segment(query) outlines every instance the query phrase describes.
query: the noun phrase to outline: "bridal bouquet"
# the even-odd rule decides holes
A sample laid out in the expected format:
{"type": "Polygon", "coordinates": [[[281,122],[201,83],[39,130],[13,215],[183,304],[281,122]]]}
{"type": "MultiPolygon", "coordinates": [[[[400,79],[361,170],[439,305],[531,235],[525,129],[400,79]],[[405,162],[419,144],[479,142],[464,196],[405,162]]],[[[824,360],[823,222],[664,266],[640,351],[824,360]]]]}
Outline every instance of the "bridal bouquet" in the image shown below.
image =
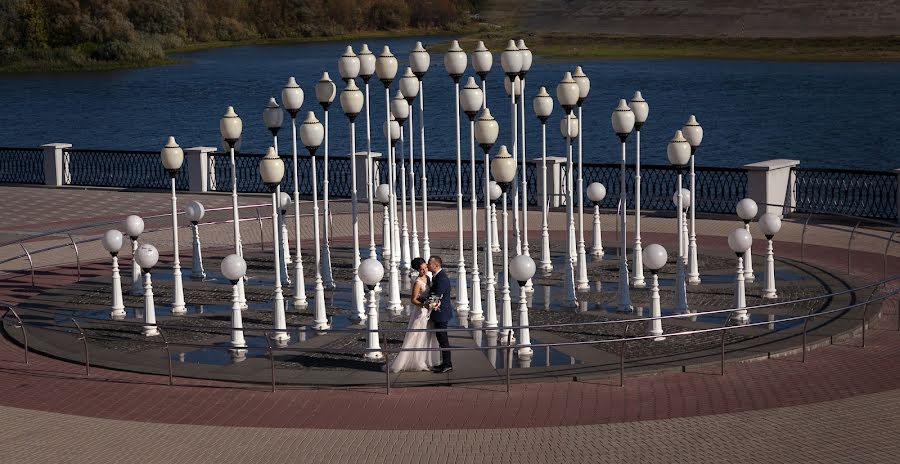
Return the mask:
{"type": "Polygon", "coordinates": [[[442,299],[442,295],[432,295],[427,298],[425,302],[424,307],[430,310],[440,311],[440,308],[442,299]]]}

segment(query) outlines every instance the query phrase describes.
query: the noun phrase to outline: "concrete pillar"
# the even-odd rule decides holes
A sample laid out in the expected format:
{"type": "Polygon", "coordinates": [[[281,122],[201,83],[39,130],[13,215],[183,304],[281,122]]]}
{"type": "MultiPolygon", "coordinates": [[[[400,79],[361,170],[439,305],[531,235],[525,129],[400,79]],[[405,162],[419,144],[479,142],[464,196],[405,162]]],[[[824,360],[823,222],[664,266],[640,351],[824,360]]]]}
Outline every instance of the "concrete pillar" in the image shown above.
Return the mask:
{"type": "Polygon", "coordinates": [[[747,172],[748,182],[747,188],[748,196],[758,203],[760,215],[771,212],[777,215],[785,215],[794,211],[796,204],[795,198],[796,190],[795,178],[792,168],[800,164],[800,160],[777,159],[743,165],[747,172]]]}
{"type": "Polygon", "coordinates": [[[210,170],[208,154],[216,151],[216,147],[199,146],[185,149],[184,152],[187,163],[189,175],[189,191],[194,192],[206,192],[210,190],[209,181],[209,176],[210,170]]]}
{"type": "MultiPolygon", "coordinates": [[[[356,165],[357,185],[357,196],[358,202],[368,202],[368,188],[366,174],[366,164],[367,152],[359,151],[354,154],[353,161],[356,165]]],[[[376,176],[373,182],[374,188],[378,188],[377,175],[381,156],[381,152],[371,152],[373,175],[376,176]]],[[[398,185],[400,185],[399,172],[399,157],[398,160],[398,168],[397,179],[398,185]]],[[[348,173],[348,178],[344,181],[349,184],[351,180],[348,173]]],[[[335,185],[331,185],[333,192],[335,189],[335,185]]],[[[408,163],[407,161],[407,169],[409,169],[408,163]]],[[[334,175],[332,170],[332,179],[334,175]]],[[[407,178],[407,183],[410,181],[407,178]]],[[[335,184],[339,183],[336,180],[335,184]]]]}
{"type": "Polygon", "coordinates": [[[49,143],[41,146],[44,158],[43,165],[45,181],[45,185],[56,186],[70,185],[71,181],[68,163],[64,154],[64,149],[72,148],[72,144],[62,143],[49,143]]]}
{"type": "MultiPolygon", "coordinates": [[[[548,156],[546,161],[547,165],[547,196],[550,207],[558,207],[566,205],[562,195],[564,192],[564,168],[566,161],[566,157],[554,157],[548,156]]],[[[540,203],[543,191],[542,172],[542,158],[538,157],[533,159],[532,161],[536,167],[534,177],[527,180],[530,183],[534,182],[536,187],[536,197],[540,203]]]]}

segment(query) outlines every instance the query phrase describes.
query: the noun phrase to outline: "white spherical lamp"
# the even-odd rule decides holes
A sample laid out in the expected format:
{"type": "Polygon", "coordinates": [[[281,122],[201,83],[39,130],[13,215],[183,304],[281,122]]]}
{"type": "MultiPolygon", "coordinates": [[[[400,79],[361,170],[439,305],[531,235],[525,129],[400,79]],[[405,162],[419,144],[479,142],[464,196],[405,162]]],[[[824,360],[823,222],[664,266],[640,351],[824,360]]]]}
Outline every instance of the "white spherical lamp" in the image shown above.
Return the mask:
{"type": "Polygon", "coordinates": [[[149,272],[158,263],[159,257],[159,253],[156,247],[151,244],[144,243],[140,246],[137,251],[134,258],[135,260],[144,272],[149,272]]]}
{"type": "Polygon", "coordinates": [[[677,130],[673,138],[667,145],[667,158],[672,165],[678,168],[682,168],[687,165],[690,159],[690,147],[687,141],[682,134],[681,130],[677,130]]]}
{"type": "Polygon", "coordinates": [[[779,232],[782,225],[782,221],[780,217],[773,213],[765,213],[758,219],[759,226],[764,235],[769,239],[779,232]]]}
{"type": "Polygon", "coordinates": [[[194,200],[188,203],[185,207],[185,214],[188,219],[191,223],[196,224],[201,221],[205,214],[205,209],[201,202],[194,200]]]}
{"type": "Polygon", "coordinates": [[[740,219],[741,219],[746,223],[748,223],[754,219],[758,212],[758,208],[757,203],[753,200],[749,198],[745,198],[740,200],[736,206],[736,212],[740,219]]]}
{"type": "Polygon", "coordinates": [[[598,204],[602,202],[605,198],[607,192],[605,187],[602,183],[594,182],[589,184],[586,192],[588,197],[593,203],[598,204]]]}
{"type": "Polygon", "coordinates": [[[133,240],[137,239],[143,232],[144,228],[144,222],[142,218],[136,215],[130,215],[124,220],[123,227],[127,235],[133,240]]]}
{"type": "Polygon", "coordinates": [[[527,281],[533,277],[536,271],[536,266],[534,261],[529,255],[519,255],[510,260],[509,271],[511,276],[522,285],[527,281]]]}
{"type": "Polygon", "coordinates": [[[108,230],[101,238],[101,243],[104,249],[112,255],[116,256],[120,250],[123,244],[123,234],[117,230],[108,230]]]}
{"type": "Polygon", "coordinates": [[[736,228],[728,235],[728,245],[737,255],[741,255],[747,251],[752,246],[752,236],[745,228],[736,228]]]}
{"type": "Polygon", "coordinates": [[[232,284],[236,284],[239,280],[245,276],[247,269],[246,261],[241,257],[235,254],[231,254],[224,258],[221,263],[221,272],[232,284]]]}
{"type": "Polygon", "coordinates": [[[643,249],[642,254],[643,260],[643,264],[654,273],[659,271],[666,263],[668,258],[667,252],[664,247],[658,244],[652,244],[643,249]]]}
{"type": "Polygon", "coordinates": [[[359,277],[370,290],[381,281],[384,275],[384,267],[376,258],[368,258],[360,263],[358,270],[359,277]]]}

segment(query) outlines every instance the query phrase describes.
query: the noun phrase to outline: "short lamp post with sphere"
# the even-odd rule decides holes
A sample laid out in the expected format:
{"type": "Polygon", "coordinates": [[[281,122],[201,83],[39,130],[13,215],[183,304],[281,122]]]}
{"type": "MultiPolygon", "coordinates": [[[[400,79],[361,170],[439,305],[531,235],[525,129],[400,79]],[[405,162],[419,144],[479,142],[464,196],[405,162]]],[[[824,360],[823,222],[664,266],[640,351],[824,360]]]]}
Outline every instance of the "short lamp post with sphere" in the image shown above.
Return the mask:
{"type": "Polygon", "coordinates": [[[535,275],[536,267],[534,260],[525,254],[514,257],[509,265],[511,275],[518,283],[520,288],[519,295],[519,339],[518,343],[520,347],[517,352],[518,357],[524,359],[530,358],[534,353],[530,345],[530,341],[527,300],[527,293],[525,290],[525,283],[535,275]]]}
{"type": "MultiPolygon", "coordinates": [[[[230,154],[230,160],[232,179],[232,195],[233,235],[235,254],[243,257],[240,230],[240,223],[238,203],[237,184],[237,170],[235,160],[235,151],[240,139],[242,128],[242,120],[235,112],[233,107],[229,106],[220,121],[220,130],[222,138],[228,146],[230,154]]],[[[243,309],[247,308],[246,298],[244,288],[243,278],[238,284],[240,303],[243,309]]],[[[288,101],[283,90],[282,95],[282,99],[286,106],[288,101]]],[[[292,77],[289,81],[288,86],[292,84],[296,87],[296,83],[292,77]]],[[[301,100],[302,103],[302,90],[300,90],[301,100]]],[[[299,254],[297,261],[299,261],[299,254]]]]}
{"type": "Polygon", "coordinates": [[[592,256],[596,259],[602,259],[604,252],[602,244],[602,234],[600,214],[600,205],[606,196],[606,187],[601,183],[595,182],[588,185],[587,190],[587,194],[588,198],[594,205],[593,232],[593,245],[591,250],[592,256]]]}
{"type": "Polygon", "coordinates": [[[288,210],[292,203],[290,195],[283,191],[278,193],[279,203],[279,209],[280,213],[278,218],[280,234],[279,235],[279,241],[281,248],[281,260],[282,278],[284,285],[290,286],[291,282],[287,265],[291,263],[288,236],[289,236],[285,218],[286,218],[288,210]]]}
{"type": "Polygon", "coordinates": [[[480,284],[480,271],[478,265],[478,239],[477,216],[478,208],[476,188],[476,168],[475,145],[476,141],[475,126],[475,118],[482,104],[483,91],[475,82],[474,78],[470,76],[460,95],[460,101],[463,111],[468,117],[470,121],[470,185],[472,248],[472,258],[471,275],[472,287],[470,317],[474,320],[483,319],[480,284]]]}
{"type": "Polygon", "coordinates": [[[749,232],[744,228],[736,228],[728,235],[728,245],[736,255],[737,259],[736,276],[736,282],[734,300],[734,306],[736,310],[734,314],[734,319],[740,322],[748,321],[749,315],[745,309],[746,305],[745,280],[744,273],[743,260],[742,256],[749,251],[752,243],[752,237],[749,232]]]}
{"type": "Polygon", "coordinates": [[[384,355],[380,352],[379,337],[378,307],[375,292],[375,286],[382,280],[384,273],[384,266],[375,258],[368,258],[360,263],[357,273],[360,277],[368,290],[367,345],[367,349],[365,357],[372,360],[383,359],[384,355]]]}
{"type": "Polygon", "coordinates": [[[636,147],[635,172],[634,181],[635,219],[635,238],[633,250],[634,258],[634,273],[631,279],[631,285],[637,288],[643,288],[645,285],[642,260],[643,255],[642,251],[641,234],[641,186],[640,163],[640,132],[649,115],[649,106],[642,96],[640,91],[636,91],[629,105],[635,117],[636,147]]]}
{"type": "MultiPolygon", "coordinates": [[[[353,311],[361,319],[365,311],[364,307],[362,283],[357,273],[358,266],[360,261],[357,178],[356,165],[355,160],[351,165],[351,212],[353,247],[353,271],[351,301],[353,311]]],[[[341,94],[340,99],[341,106],[350,124],[351,157],[355,157],[356,147],[355,119],[362,110],[364,103],[364,95],[355,84],[355,80],[350,79],[341,94]]],[[[320,321],[316,324],[328,324],[320,321]]]]}
{"type": "Polygon", "coordinates": [[[765,286],[762,296],[767,299],[773,299],[777,298],[775,282],[774,266],[773,237],[779,232],[782,225],[781,217],[773,213],[765,213],[760,218],[758,222],[761,230],[766,237],[767,241],[765,286]]]}
{"type": "MultiPolygon", "coordinates": [[[[691,207],[692,203],[692,198],[691,191],[685,188],[680,189],[681,195],[681,202],[680,206],[682,210],[683,218],[686,218],[682,221],[681,228],[682,229],[681,240],[682,244],[680,248],[685,254],[684,257],[685,261],[688,261],[688,251],[689,247],[688,234],[688,227],[687,214],[691,207]]],[[[675,207],[679,206],[678,192],[677,191],[673,193],[672,200],[675,207]]]]}
{"type": "MultiPolygon", "coordinates": [[[[492,250],[493,246],[493,236],[491,216],[492,206],[495,200],[491,195],[490,169],[484,169],[484,178],[485,238],[484,246],[486,280],[485,285],[485,297],[487,308],[485,327],[497,327],[497,312],[495,294],[495,279],[492,250]]],[[[483,151],[484,157],[484,166],[490,166],[489,152],[499,136],[499,124],[492,116],[489,109],[485,107],[474,124],[474,136],[483,151]]],[[[471,316],[471,321],[480,321],[484,316],[480,313],[476,314],[474,307],[471,316]]],[[[477,261],[474,257],[474,252],[477,246],[473,246],[473,283],[475,282],[474,271],[477,267],[477,261]]],[[[473,285],[473,299],[475,294],[475,289],[473,285]]],[[[475,224],[473,215],[473,225],[475,224]]]]}
{"type": "MultiPolygon", "coordinates": [[[[399,262],[402,252],[400,248],[399,237],[397,231],[397,225],[396,194],[395,196],[396,187],[394,175],[396,171],[392,170],[389,176],[390,181],[388,190],[389,210],[391,220],[389,222],[389,234],[391,245],[391,257],[388,261],[389,269],[389,289],[387,306],[389,310],[395,313],[402,311],[402,302],[400,298],[399,262]]],[[[390,145],[390,153],[393,154],[397,143],[400,137],[400,126],[392,115],[387,124],[383,127],[385,136],[389,141],[390,145]]],[[[392,162],[390,166],[395,166],[392,162]]],[[[392,158],[391,154],[388,158],[392,158]]]]}
{"type": "Polygon", "coordinates": [[[236,254],[232,254],[225,257],[221,263],[221,273],[228,279],[232,286],[231,342],[232,352],[239,352],[247,346],[244,338],[241,309],[238,292],[238,283],[245,276],[247,268],[245,260],[236,254]]]}
{"type": "Polygon", "coordinates": [[[643,257],[643,263],[651,272],[652,277],[651,284],[651,316],[653,319],[649,325],[647,334],[655,337],[653,341],[660,341],[664,340],[661,319],[661,311],[658,280],[658,272],[667,262],[668,256],[664,247],[658,244],[651,244],[642,251],[643,257]]]}
{"type": "Polygon", "coordinates": [[[202,262],[202,252],[199,229],[199,223],[205,215],[205,209],[202,203],[195,200],[188,203],[185,209],[185,215],[191,224],[192,238],[191,275],[191,280],[202,280],[206,278],[202,262]]]}
{"type": "Polygon", "coordinates": [[[375,199],[382,204],[383,210],[382,239],[383,259],[388,259],[390,252],[391,230],[389,205],[390,207],[390,185],[381,183],[375,191],[375,199]]]}
{"type": "Polygon", "coordinates": [[[176,142],[174,137],[170,136],[167,143],[161,151],[161,160],[163,165],[170,177],[171,198],[173,231],[173,270],[174,292],[171,310],[173,314],[181,315],[186,313],[184,298],[182,277],[179,253],[178,222],[177,218],[178,214],[177,206],[176,185],[176,176],[182,165],[184,160],[184,154],[182,149],[176,142]]]}
{"type": "MultiPolygon", "coordinates": [[[[496,181],[490,181],[489,190],[491,205],[490,232],[491,230],[491,253],[500,253],[500,248],[499,231],[497,219],[497,209],[496,202],[501,198],[502,190],[496,181]]],[[[493,268],[491,268],[491,272],[493,272],[493,268]]]]}
{"type": "MultiPolygon", "coordinates": [[[[514,159],[507,150],[505,145],[502,145],[490,165],[490,170],[493,177],[502,190],[503,226],[502,236],[503,246],[503,254],[502,259],[503,265],[501,294],[502,298],[502,317],[501,326],[506,327],[512,327],[512,317],[509,278],[508,208],[507,191],[510,185],[514,181],[517,166],[514,159]]],[[[514,336],[510,328],[501,335],[501,339],[504,343],[513,341],[514,336]]]]}
{"type": "MultiPolygon", "coordinates": [[[[259,171],[263,182],[268,188],[271,194],[273,226],[273,238],[278,236],[278,203],[277,188],[283,179],[285,170],[284,163],[275,152],[274,148],[270,147],[265,156],[259,161],[259,171]]],[[[279,257],[280,253],[279,247],[276,242],[273,247],[274,259],[275,279],[273,323],[275,332],[272,339],[279,343],[286,343],[290,337],[286,330],[286,320],[281,281],[279,257]]]]}
{"type": "MultiPolygon", "coordinates": [[[[690,174],[690,192],[696,192],[695,173],[695,153],[701,142],[703,137],[703,129],[694,115],[690,115],[689,119],[682,128],[685,137],[688,141],[691,147],[690,174]]],[[[692,202],[690,209],[690,236],[688,250],[688,283],[695,286],[701,282],[698,267],[695,221],[696,203],[692,202]]]]}
{"type": "MultiPolygon", "coordinates": [[[[744,198],[737,203],[736,210],[737,214],[744,223],[744,226],[749,235],[750,232],[750,223],[756,216],[758,212],[758,206],[756,202],[749,198],[744,198]]],[[[752,239],[751,241],[751,247],[748,247],[744,257],[744,277],[747,282],[753,282],[755,279],[752,262],[752,239]]]]}
{"type": "Polygon", "coordinates": [[[135,259],[142,270],[144,274],[144,310],[145,324],[142,331],[143,335],[148,336],[156,336],[160,334],[156,324],[156,320],[154,298],[152,288],[152,283],[151,272],[158,262],[159,258],[158,250],[151,244],[145,243],[140,246],[136,252],[135,259]]]}
{"type": "MultiPolygon", "coordinates": [[[[324,219],[321,245],[321,260],[320,271],[322,275],[324,287],[335,288],[332,270],[330,244],[331,237],[330,222],[331,213],[330,206],[330,183],[329,118],[329,109],[336,95],[336,86],[326,71],[314,87],[316,98],[324,112],[324,141],[323,192],[324,198],[322,215],[324,219]]],[[[355,154],[351,154],[352,162],[355,163],[355,154]]]]}
{"type": "Polygon", "coordinates": [[[542,86],[533,100],[533,105],[534,111],[541,124],[542,143],[541,186],[542,184],[541,209],[542,216],[541,235],[541,267],[544,275],[548,275],[553,271],[553,266],[550,251],[549,229],[548,225],[549,205],[547,195],[547,167],[546,158],[547,154],[546,131],[546,122],[552,113],[553,109],[553,100],[546,90],[546,88],[542,86]]]}
{"type": "Polygon", "coordinates": [[[316,160],[315,153],[325,138],[325,129],[311,110],[299,129],[301,141],[310,154],[313,203],[314,243],[314,269],[315,273],[314,282],[314,321],[316,329],[321,330],[329,328],[325,308],[324,288],[322,274],[321,239],[320,218],[318,204],[318,185],[316,160]]]}
{"type": "Polygon", "coordinates": [[[120,320],[124,319],[126,314],[123,299],[118,261],[118,254],[122,247],[123,243],[123,234],[117,230],[108,230],[101,238],[101,243],[104,249],[109,252],[112,258],[112,295],[111,318],[115,320],[120,320]]]}
{"type": "Polygon", "coordinates": [[[123,227],[131,242],[132,250],[132,283],[130,293],[133,296],[139,296],[143,295],[143,285],[140,268],[135,259],[136,254],[139,245],[138,240],[144,229],[144,222],[142,218],[136,215],[129,215],[124,221],[123,227]]]}
{"type": "Polygon", "coordinates": [[[619,304],[619,309],[623,311],[631,311],[633,307],[630,300],[629,283],[629,274],[627,266],[626,234],[627,192],[625,168],[626,158],[626,141],[635,126],[635,115],[624,99],[620,99],[618,105],[614,110],[611,117],[613,129],[621,143],[620,188],[620,232],[621,230],[619,257],[619,282],[618,286],[619,304]]]}
{"type": "Polygon", "coordinates": [[[682,313],[687,312],[688,308],[686,295],[685,268],[685,256],[683,228],[684,197],[682,183],[684,167],[688,164],[690,156],[690,146],[679,129],[667,146],[667,156],[670,163],[675,169],[677,173],[676,203],[678,253],[676,260],[676,277],[675,281],[676,297],[676,311],[682,313]]]}
{"type": "Polygon", "coordinates": [[[301,310],[308,307],[308,300],[306,292],[305,281],[302,262],[301,244],[299,191],[299,173],[296,117],[304,100],[304,93],[297,83],[294,77],[290,77],[288,82],[282,90],[282,104],[291,117],[292,131],[293,191],[295,245],[296,249],[294,259],[295,273],[293,303],[295,309],[301,310]]]}

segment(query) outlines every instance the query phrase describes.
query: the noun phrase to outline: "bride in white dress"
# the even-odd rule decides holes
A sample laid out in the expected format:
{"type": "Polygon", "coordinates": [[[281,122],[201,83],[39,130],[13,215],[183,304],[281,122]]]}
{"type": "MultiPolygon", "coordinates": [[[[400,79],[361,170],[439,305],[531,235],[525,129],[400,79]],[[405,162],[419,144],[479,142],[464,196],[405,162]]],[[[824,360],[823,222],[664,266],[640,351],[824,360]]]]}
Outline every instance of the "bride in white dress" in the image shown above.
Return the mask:
{"type": "MultiPolygon", "coordinates": [[[[432,367],[437,366],[441,362],[439,346],[434,332],[407,332],[400,350],[405,350],[417,348],[432,348],[434,351],[401,351],[397,357],[390,363],[390,372],[413,371],[430,371],[432,367]]],[[[414,281],[411,293],[411,302],[412,306],[408,329],[422,329],[431,328],[429,321],[430,310],[423,306],[429,293],[429,285],[427,273],[427,266],[425,260],[421,258],[415,258],[412,263],[413,269],[417,269],[419,273],[414,281]]]]}

